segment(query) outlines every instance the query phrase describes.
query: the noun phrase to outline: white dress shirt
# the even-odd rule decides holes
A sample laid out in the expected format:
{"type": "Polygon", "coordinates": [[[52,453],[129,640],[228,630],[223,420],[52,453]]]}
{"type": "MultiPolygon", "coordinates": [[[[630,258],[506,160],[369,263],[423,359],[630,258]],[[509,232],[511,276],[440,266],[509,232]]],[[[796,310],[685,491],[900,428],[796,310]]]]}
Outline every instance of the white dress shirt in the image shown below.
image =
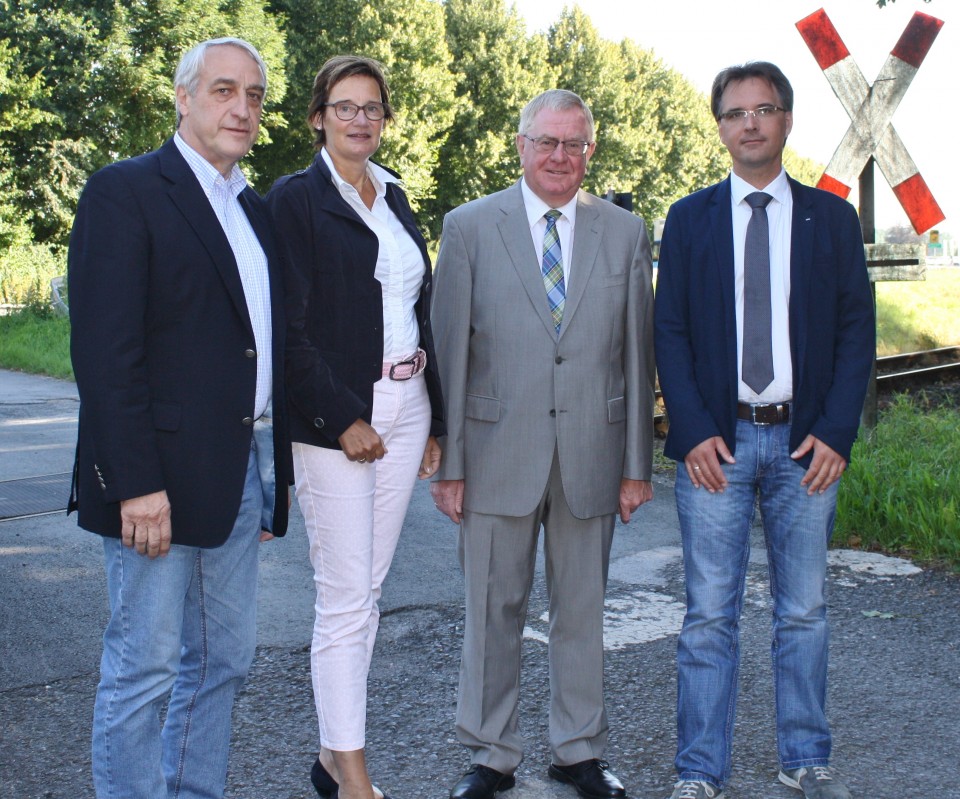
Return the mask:
{"type": "Polygon", "coordinates": [[[382,287],[383,313],[384,361],[395,362],[415,355],[419,344],[419,329],[414,309],[420,293],[426,266],[420,249],[387,203],[385,196],[387,183],[397,183],[396,177],[372,162],[368,163],[367,176],[377,192],[372,208],[368,209],[356,189],[339,175],[327,151],[324,147],[321,154],[330,171],[334,183],[344,200],[355,210],[362,220],[378,238],[379,246],[375,275],[382,287]]]}
{"type": "Polygon", "coordinates": [[[534,193],[522,178],[521,189],[538,265],[542,265],[543,255],[543,245],[547,222],[544,215],[553,208],[561,212],[561,217],[555,221],[561,250],[565,294],[569,296],[570,288],[572,252],[577,204],[577,195],[563,206],[556,207],[548,205],[534,193]]]}
{"type": "Polygon", "coordinates": [[[272,322],[269,277],[267,259],[258,239],[237,197],[248,185],[238,166],[234,165],[229,178],[225,179],[218,170],[197,152],[177,133],[174,137],[175,144],[197,178],[219,221],[227,238],[236,261],[253,330],[257,354],[257,375],[254,417],[259,418],[265,413],[272,395],[272,322]]]}
{"type": "Polygon", "coordinates": [[[744,198],[758,190],[731,172],[731,194],[735,267],[735,281],[738,369],[738,400],[747,403],[778,403],[792,400],[792,361],[789,332],[790,259],[793,197],[786,173],[782,168],[779,175],[762,190],[773,198],[766,207],[770,245],[770,274],[772,347],[774,379],[759,395],[742,381],[744,289],[744,257],[746,230],[753,210],[744,198]]]}

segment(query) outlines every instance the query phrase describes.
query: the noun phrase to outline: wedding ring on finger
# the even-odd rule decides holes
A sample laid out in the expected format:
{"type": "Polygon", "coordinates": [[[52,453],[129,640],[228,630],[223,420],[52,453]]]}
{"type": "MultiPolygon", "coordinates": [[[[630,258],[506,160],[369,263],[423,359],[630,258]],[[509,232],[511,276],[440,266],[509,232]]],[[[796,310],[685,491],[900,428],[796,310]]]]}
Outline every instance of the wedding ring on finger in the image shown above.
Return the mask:
{"type": "Polygon", "coordinates": [[[366,462],[366,458],[362,457],[357,459],[359,463],[364,463],[366,462]]]}

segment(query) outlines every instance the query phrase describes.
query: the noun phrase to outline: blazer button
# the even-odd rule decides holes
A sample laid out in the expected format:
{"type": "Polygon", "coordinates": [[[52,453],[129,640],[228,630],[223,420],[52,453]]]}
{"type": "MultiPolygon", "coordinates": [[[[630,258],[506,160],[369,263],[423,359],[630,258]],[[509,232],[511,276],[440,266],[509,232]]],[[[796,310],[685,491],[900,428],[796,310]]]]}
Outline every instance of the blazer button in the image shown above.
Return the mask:
{"type": "Polygon", "coordinates": [[[324,420],[320,417],[316,417],[313,421],[314,426],[319,429],[323,428],[325,424],[324,420]]]}
{"type": "Polygon", "coordinates": [[[556,411],[555,409],[551,409],[549,413],[550,416],[552,417],[556,417],[556,411]]]}
{"type": "Polygon", "coordinates": [[[246,349],[244,352],[245,357],[250,358],[255,358],[257,353],[254,349],[246,349]]]}
{"type": "Polygon", "coordinates": [[[557,355],[555,359],[555,363],[559,365],[560,364],[562,364],[563,360],[564,360],[562,356],[557,355]]]}
{"type": "Polygon", "coordinates": [[[248,427],[253,425],[254,421],[252,417],[244,417],[242,420],[242,424],[248,427]]]}

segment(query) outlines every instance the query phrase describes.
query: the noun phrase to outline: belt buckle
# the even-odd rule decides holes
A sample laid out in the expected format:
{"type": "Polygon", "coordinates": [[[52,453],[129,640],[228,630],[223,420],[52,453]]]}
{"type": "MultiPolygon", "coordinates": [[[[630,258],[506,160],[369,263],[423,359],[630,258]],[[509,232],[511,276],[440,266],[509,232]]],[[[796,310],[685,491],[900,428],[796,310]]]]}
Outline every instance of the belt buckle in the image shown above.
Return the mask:
{"type": "Polygon", "coordinates": [[[751,404],[751,420],[754,425],[761,426],[770,426],[772,423],[768,421],[762,421],[757,418],[757,413],[758,409],[770,407],[767,405],[755,404],[751,404]]]}

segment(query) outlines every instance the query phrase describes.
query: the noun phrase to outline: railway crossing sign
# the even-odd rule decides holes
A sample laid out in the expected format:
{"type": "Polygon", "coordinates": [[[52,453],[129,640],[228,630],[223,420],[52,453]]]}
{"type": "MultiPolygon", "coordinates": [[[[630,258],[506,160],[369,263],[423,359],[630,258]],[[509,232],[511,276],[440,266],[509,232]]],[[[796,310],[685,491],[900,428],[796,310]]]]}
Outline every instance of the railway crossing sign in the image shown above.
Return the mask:
{"type": "Polygon", "coordinates": [[[820,9],[797,23],[798,29],[851,120],[850,125],[817,185],[845,198],[870,157],[874,157],[917,233],[923,233],[945,218],[911,156],[891,123],[893,115],[942,26],[943,21],[920,12],[915,13],[888,57],[873,85],[868,83],[824,10],[820,9]]]}

